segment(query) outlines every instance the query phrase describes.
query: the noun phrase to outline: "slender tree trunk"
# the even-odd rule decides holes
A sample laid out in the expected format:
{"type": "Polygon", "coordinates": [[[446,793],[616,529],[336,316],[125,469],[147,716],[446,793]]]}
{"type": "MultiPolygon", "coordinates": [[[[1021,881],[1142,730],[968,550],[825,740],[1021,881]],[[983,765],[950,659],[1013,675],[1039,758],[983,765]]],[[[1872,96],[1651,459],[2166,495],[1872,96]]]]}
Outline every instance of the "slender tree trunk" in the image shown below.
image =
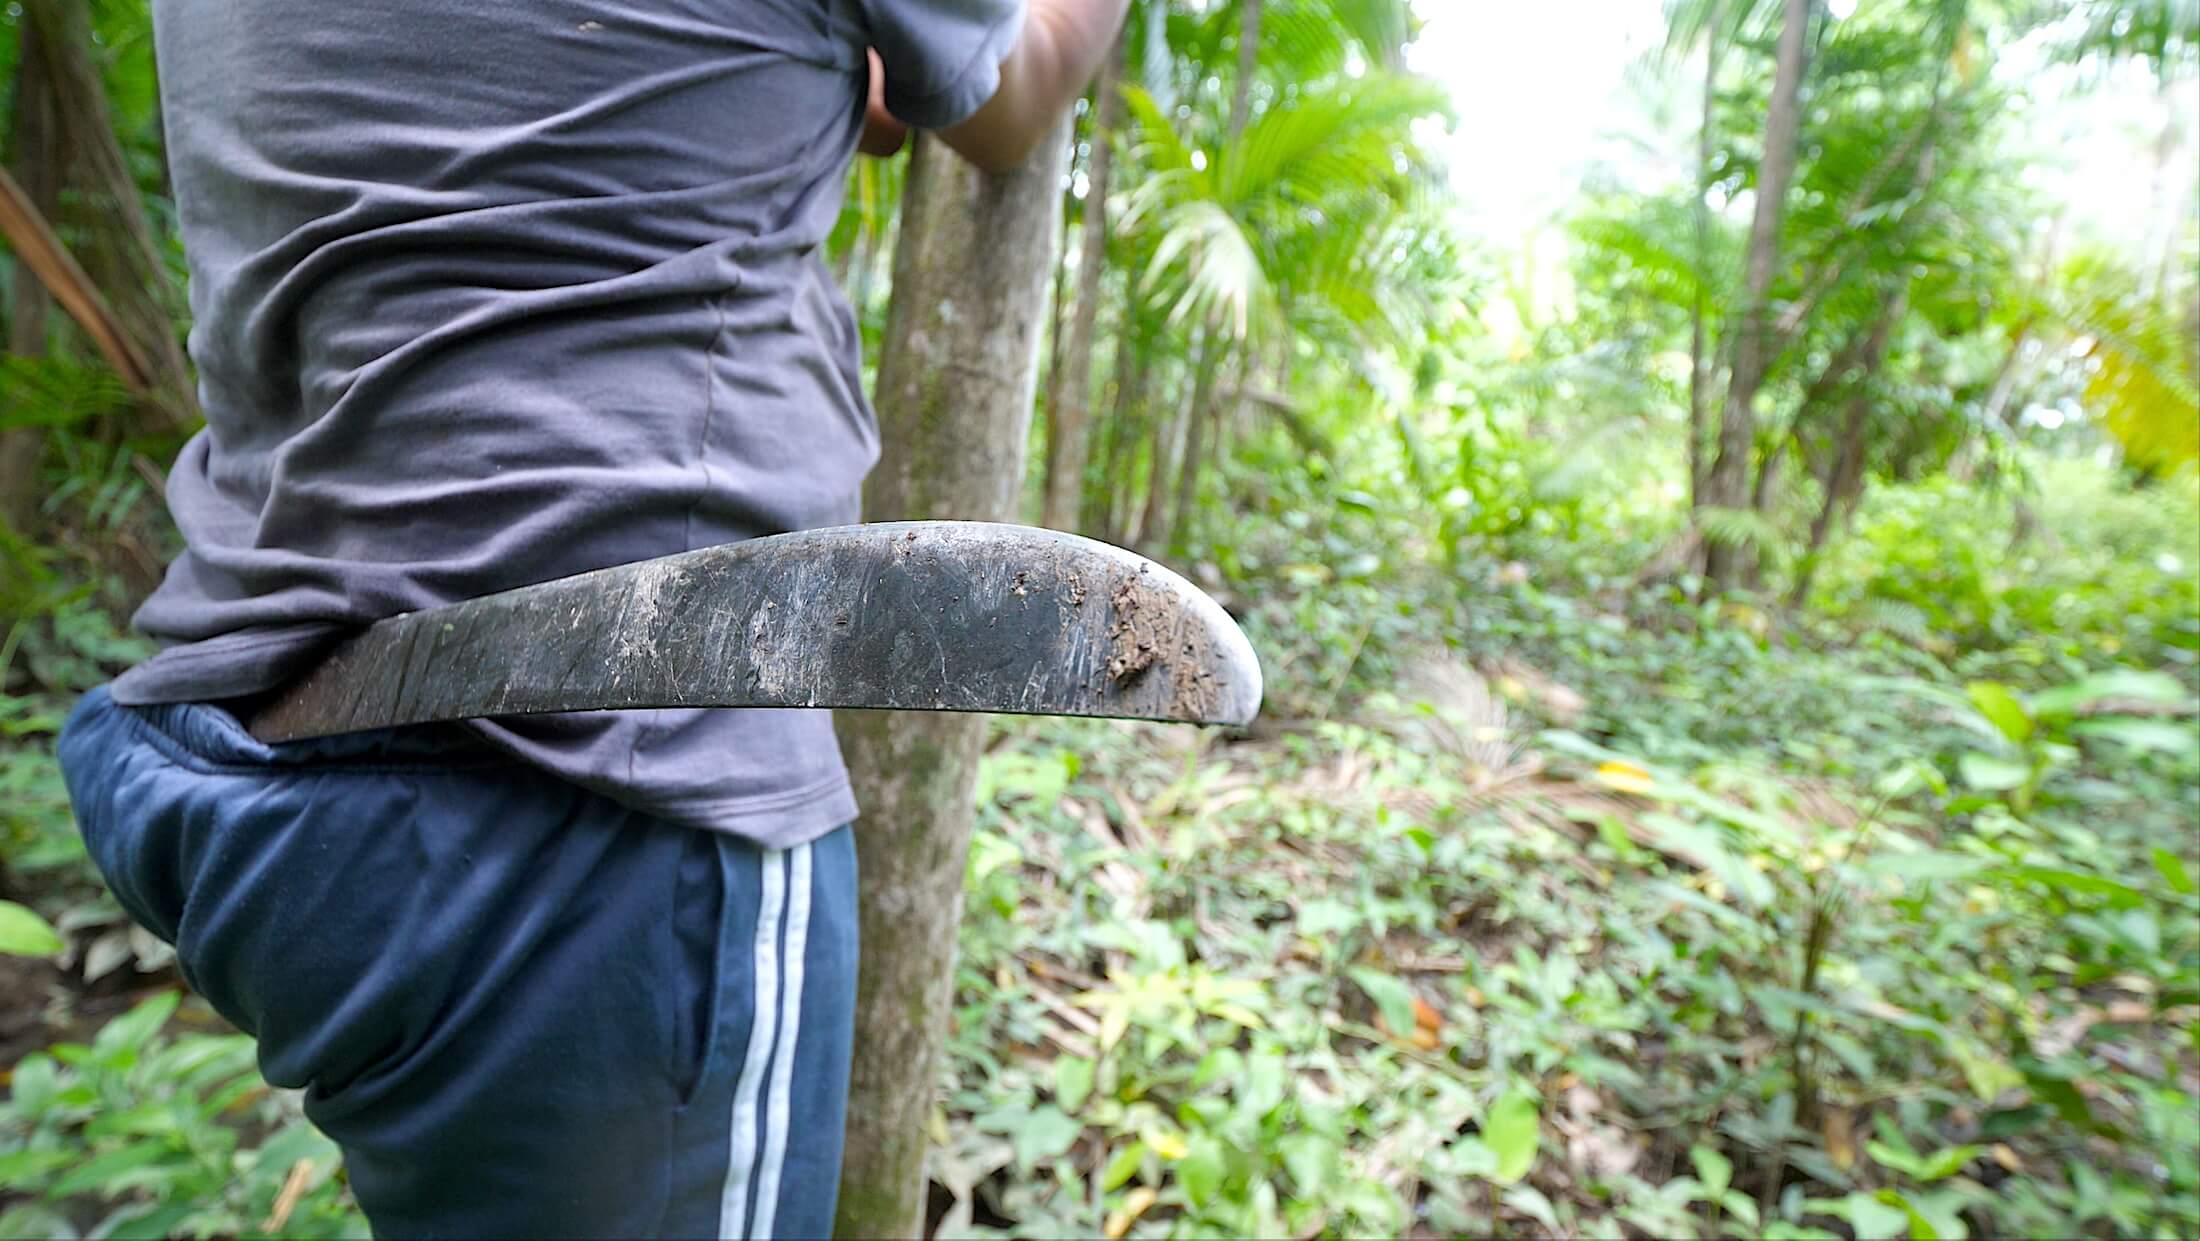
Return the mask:
{"type": "Polygon", "coordinates": [[[1761,465],[1752,491],[1751,508],[1761,514],[1768,511],[1786,451],[1792,446],[1801,449],[1804,431],[1817,420],[1821,410],[1846,392],[1859,366],[1867,367],[1863,378],[1869,378],[1878,353],[1884,352],[1886,334],[1903,311],[1905,300],[1899,297],[1886,304],[1870,326],[1855,331],[1806,389],[1791,423],[1789,433],[1779,439],[1761,465]]]}
{"type": "Polygon", "coordinates": [[[1143,507],[1131,546],[1150,547],[1161,537],[1166,519],[1171,465],[1175,459],[1174,448],[1179,439],[1185,413],[1179,408],[1182,382],[1180,377],[1169,399],[1153,411],[1149,466],[1143,507]]]}
{"type": "Polygon", "coordinates": [[[1100,512],[1085,517],[1084,528],[1099,530],[1103,538],[1120,544],[1125,538],[1124,522],[1128,512],[1132,493],[1129,479],[1132,449],[1138,434],[1137,411],[1142,408],[1151,369],[1150,353],[1125,322],[1117,339],[1115,388],[1107,428],[1107,443],[1103,484],[1092,496],[1100,497],[1100,512]]]}
{"type": "MultiPolygon", "coordinates": [[[[1068,129],[1066,120],[1022,169],[1000,178],[983,175],[928,135],[917,138],[908,173],[889,313],[876,384],[884,452],[864,494],[867,517],[1008,520],[1017,513],[1048,281],[1057,242],[1068,129]]],[[[849,1237],[917,1237],[925,1224],[924,1151],[943,1035],[951,1006],[953,965],[973,807],[973,785],[985,724],[979,716],[861,711],[841,717],[842,745],[865,811],[859,842],[862,950],[848,1134],[835,1231],[849,1237]]]]}
{"type": "Polygon", "coordinates": [[[1250,121],[1252,89],[1256,79],[1263,18],[1263,0],[1240,0],[1241,24],[1238,49],[1238,72],[1234,86],[1226,149],[1235,148],[1250,121]]]}
{"type": "Polygon", "coordinates": [[[1893,329],[1906,309],[1906,294],[1895,297],[1877,320],[1856,362],[1859,372],[1847,395],[1846,413],[1833,452],[1821,477],[1822,498],[1820,508],[1813,520],[1801,564],[1789,596],[1790,605],[1800,607],[1807,598],[1837,513],[1861,488],[1871,401],[1869,385],[1883,365],[1893,329]]]}
{"type": "Polygon", "coordinates": [[[1218,329],[1210,328],[1204,334],[1199,353],[1191,406],[1187,414],[1185,446],[1177,477],[1175,508],[1168,543],[1171,550],[1184,551],[1196,522],[1198,479],[1204,466],[1206,429],[1217,420],[1213,407],[1216,373],[1221,367],[1218,329]]]}
{"type": "Polygon", "coordinates": [[[1694,228],[1696,278],[1691,313],[1691,328],[1688,443],[1689,496],[1692,509],[1703,505],[1705,482],[1705,443],[1708,433],[1708,406],[1711,381],[1707,326],[1708,291],[1711,275],[1711,221],[1708,197],[1715,117],[1717,69],[1719,61],[1718,28],[1724,14],[1716,7],[1707,22],[1701,117],[1697,149],[1696,190],[1691,212],[1694,228]]]}
{"type": "MultiPolygon", "coordinates": [[[[1055,253],[1055,264],[1050,280],[1048,331],[1046,335],[1046,354],[1042,372],[1046,381],[1045,391],[1050,392],[1060,373],[1067,327],[1068,301],[1071,283],[1062,267],[1069,249],[1069,239],[1074,228],[1065,210],[1062,214],[1055,253]]],[[[1050,398],[1047,406],[1046,451],[1051,460],[1053,432],[1052,423],[1053,409],[1050,398]]],[[[1072,121],[1070,159],[1074,159],[1075,128],[1072,121]]]]}
{"type": "MultiPolygon", "coordinates": [[[[37,46],[43,36],[42,28],[26,13],[19,30],[21,54],[15,92],[9,158],[29,206],[50,220],[58,201],[60,151],[56,143],[50,89],[44,69],[45,58],[37,46]]],[[[35,425],[0,430],[0,523],[17,534],[32,538],[41,500],[38,473],[45,446],[45,430],[35,425]]],[[[8,350],[20,356],[39,356],[47,350],[50,298],[39,281],[19,262],[11,285],[8,309],[8,350]]]]}
{"type": "Polygon", "coordinates": [[[1124,105],[1119,86],[1127,52],[1127,31],[1119,33],[1109,65],[1099,78],[1083,219],[1075,303],[1049,386],[1047,409],[1046,473],[1041,524],[1054,529],[1077,530],[1084,476],[1089,453],[1092,358],[1108,246],[1108,200],[1112,175],[1114,134],[1123,121],[1124,105]]]}
{"type": "MultiPolygon", "coordinates": [[[[1780,262],[1780,228],[1786,195],[1795,170],[1800,126],[1799,93],[1805,66],[1805,46],[1813,0],[1784,0],[1784,18],[1777,45],[1775,82],[1768,109],[1747,258],[1745,299],[1720,421],[1718,452],[1707,477],[1706,498],[1708,505],[1737,509],[1745,503],[1756,428],[1755,401],[1772,364],[1770,291],[1780,262]]],[[[1715,588],[1735,585],[1742,562],[1739,548],[1715,542],[1708,549],[1707,574],[1715,588]]]]}

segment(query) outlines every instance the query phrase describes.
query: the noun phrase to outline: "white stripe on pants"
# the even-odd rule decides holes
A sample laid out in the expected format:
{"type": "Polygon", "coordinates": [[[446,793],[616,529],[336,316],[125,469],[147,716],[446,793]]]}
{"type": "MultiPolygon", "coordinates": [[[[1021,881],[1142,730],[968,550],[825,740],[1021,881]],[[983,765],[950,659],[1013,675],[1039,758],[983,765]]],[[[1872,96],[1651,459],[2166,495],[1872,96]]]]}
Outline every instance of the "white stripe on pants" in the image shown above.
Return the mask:
{"type": "Polygon", "coordinates": [[[719,1237],[769,1238],[774,1224],[788,1138],[791,1086],[799,1028],[812,887],[812,850],[808,843],[787,851],[766,853],[760,870],[762,885],[754,952],[754,993],[747,1047],[732,1109],[727,1178],[721,1201],[719,1237]],[[757,1120],[760,1092],[764,1119],[761,1153],[757,1146],[757,1120]],[[754,1223],[748,1224],[752,1174],[755,1179],[754,1223]],[[780,934],[782,908],[788,920],[785,935],[780,934]]]}

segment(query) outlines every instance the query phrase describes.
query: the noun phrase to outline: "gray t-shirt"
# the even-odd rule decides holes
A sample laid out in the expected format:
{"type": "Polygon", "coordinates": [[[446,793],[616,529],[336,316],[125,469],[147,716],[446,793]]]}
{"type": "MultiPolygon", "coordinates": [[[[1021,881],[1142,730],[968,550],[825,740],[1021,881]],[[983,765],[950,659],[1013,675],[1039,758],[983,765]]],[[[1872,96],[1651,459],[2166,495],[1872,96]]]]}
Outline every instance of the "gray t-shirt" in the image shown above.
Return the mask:
{"type": "MultiPolygon", "coordinates": [[[[208,422],[172,468],[167,499],[188,546],[135,620],[166,649],[117,680],[113,696],[127,704],[235,698],[265,691],[296,675],[349,630],[376,619],[570,574],[763,535],[851,521],[879,441],[859,380],[858,330],[820,258],[862,126],[867,44],[880,50],[896,115],[923,128],[957,123],[990,97],[1023,20],[1020,0],[153,0],[164,117],[195,320],[190,342],[208,422]]],[[[532,763],[651,812],[784,848],[832,829],[856,811],[824,711],[635,711],[478,721],[479,731],[532,763]]]]}

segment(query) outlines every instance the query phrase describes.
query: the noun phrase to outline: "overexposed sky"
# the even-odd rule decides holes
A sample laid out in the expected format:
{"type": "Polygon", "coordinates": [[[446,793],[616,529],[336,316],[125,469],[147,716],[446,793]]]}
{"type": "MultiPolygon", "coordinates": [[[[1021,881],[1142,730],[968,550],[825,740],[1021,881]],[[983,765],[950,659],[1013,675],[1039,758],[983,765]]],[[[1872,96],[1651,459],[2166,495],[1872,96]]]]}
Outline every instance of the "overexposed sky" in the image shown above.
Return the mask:
{"type": "Polygon", "coordinates": [[[1450,86],[1458,124],[1444,143],[1469,221],[1488,236],[1518,235],[1561,207],[1574,194],[1580,173],[1606,131],[1627,122],[1615,104],[1629,66],[1663,41],[1663,16],[1659,0],[1418,0],[1416,7],[1426,26],[1409,52],[1409,66],[1450,86]]]}
{"type": "MultiPolygon", "coordinates": [[[[1468,228],[1495,242],[1517,241],[1559,213],[1579,194],[1583,172],[1598,161],[1627,185],[1654,191],[1666,177],[1685,174],[1698,117],[1651,115],[1653,100],[1629,80],[1630,69],[1664,42],[1663,5],[1654,0],[1415,0],[1425,30],[1408,53],[1410,67],[1448,85],[1458,123],[1434,144],[1447,154],[1468,228]]],[[[2105,78],[2046,63],[2044,47],[2066,31],[2039,31],[1994,67],[2004,86],[2023,91],[2013,105],[2028,109],[2014,151],[2025,181],[2068,206],[2082,231],[2139,244],[2153,222],[2161,172],[2155,148],[2167,101],[2200,128],[2200,83],[2182,82],[2170,102],[2159,98],[2144,67],[2127,64],[2105,78]]],[[[2184,151],[2169,167],[2191,178],[2193,128],[2187,128],[2184,151]]],[[[1842,16],[1858,7],[1851,1],[1833,9],[1842,16]]]]}

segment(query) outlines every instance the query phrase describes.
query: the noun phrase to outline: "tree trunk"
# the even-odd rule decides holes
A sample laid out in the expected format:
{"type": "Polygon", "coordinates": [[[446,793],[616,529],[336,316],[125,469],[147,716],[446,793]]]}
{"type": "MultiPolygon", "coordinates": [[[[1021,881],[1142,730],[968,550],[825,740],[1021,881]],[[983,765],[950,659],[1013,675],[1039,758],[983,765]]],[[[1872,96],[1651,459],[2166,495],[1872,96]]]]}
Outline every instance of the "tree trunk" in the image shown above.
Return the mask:
{"type": "Polygon", "coordinates": [[[1138,431],[1137,414],[1142,407],[1151,370],[1150,354],[1127,321],[1121,326],[1116,345],[1116,376],[1111,411],[1108,421],[1103,485],[1098,492],[1100,512],[1085,516],[1083,527],[1100,531],[1105,540],[1122,544],[1132,491],[1128,480],[1138,431]]]}
{"type": "Polygon", "coordinates": [[[1119,86],[1127,55],[1127,30],[1118,34],[1109,67],[1100,76],[1088,171],[1075,298],[1067,333],[1050,376],[1047,406],[1046,476],[1041,525],[1074,532],[1077,528],[1089,447],[1092,358],[1103,278],[1107,261],[1108,224],[1107,209],[1112,173],[1113,137],[1122,122],[1125,109],[1119,86]]]}
{"type": "Polygon", "coordinates": [[[1865,437],[1871,405],[1868,385],[1882,367],[1894,325],[1900,320],[1906,307],[1906,293],[1895,298],[1877,320],[1856,364],[1862,369],[1847,397],[1846,413],[1835,450],[1821,478],[1822,502],[1811,526],[1805,552],[1788,600],[1791,606],[1800,607],[1807,597],[1837,512],[1860,490],[1865,453],[1865,437]]]}
{"type": "Polygon", "coordinates": [[[1691,314],[1691,328],[1688,442],[1689,498],[1692,509],[1703,505],[1705,482],[1705,441],[1708,430],[1708,402],[1711,379],[1707,337],[1708,289],[1711,273],[1711,219],[1707,201],[1713,140],[1718,60],[1718,25],[1723,15],[1715,8],[1707,23],[1701,122],[1698,139],[1696,190],[1692,210],[1695,250],[1696,279],[1691,314]]]}
{"type": "Polygon", "coordinates": [[[1250,121],[1251,93],[1256,77],[1263,16],[1263,0],[1241,0],[1241,24],[1238,49],[1238,71],[1235,83],[1225,152],[1235,147],[1250,121]]]}
{"type": "Polygon", "coordinates": [[[1196,521],[1198,479],[1204,464],[1206,427],[1217,420],[1213,409],[1216,374],[1222,364],[1218,354],[1219,329],[1208,328],[1199,351],[1192,401],[1187,417],[1185,446],[1177,477],[1175,508],[1168,541],[1169,548],[1180,552],[1186,549],[1196,521]]]}
{"type": "MultiPolygon", "coordinates": [[[[50,220],[59,197],[59,150],[56,144],[49,86],[44,71],[44,56],[36,50],[44,31],[25,13],[19,32],[22,53],[16,84],[9,158],[30,207],[50,220]]],[[[44,428],[35,425],[0,429],[0,523],[20,536],[33,537],[41,499],[37,473],[45,446],[44,428]]],[[[50,298],[39,281],[19,262],[11,285],[8,307],[8,350],[19,356],[38,356],[46,351],[50,298]]]]}
{"type": "Polygon", "coordinates": [[[86,6],[72,0],[23,0],[24,15],[43,30],[37,42],[52,100],[54,133],[74,174],[72,183],[96,199],[92,212],[77,221],[95,240],[79,247],[79,257],[147,366],[147,404],[172,428],[184,428],[196,419],[196,406],[189,370],[175,329],[173,281],[147,215],[139,189],[115,135],[103,83],[91,55],[92,39],[86,6]]]}
{"type": "MultiPolygon", "coordinates": [[[[864,489],[867,518],[1011,519],[1019,499],[1050,270],[1054,263],[1069,129],[1067,119],[1022,168],[1001,178],[984,175],[929,136],[919,136],[911,158],[876,394],[883,444],[882,461],[864,489]]],[[[924,1145],[952,992],[953,965],[973,807],[971,794],[986,721],[974,715],[862,712],[840,719],[843,750],[866,813],[859,837],[862,948],[848,1134],[835,1231],[851,1237],[919,1237],[925,1222],[924,1145]]]]}
{"type": "MultiPolygon", "coordinates": [[[[1800,124],[1799,93],[1805,65],[1805,44],[1813,0],[1784,0],[1784,17],[1777,47],[1775,83],[1768,108],[1763,153],[1759,166],[1756,203],[1748,242],[1745,299],[1720,421],[1718,453],[1707,478],[1707,505],[1738,509],[1745,503],[1755,431],[1755,401],[1771,366],[1770,292],[1780,260],[1780,227],[1786,194],[1795,169],[1800,124]]],[[[1708,548],[1707,575],[1715,588],[1734,585],[1743,562],[1739,547],[1715,542],[1708,548]]]]}
{"type": "Polygon", "coordinates": [[[1152,415],[1152,433],[1146,491],[1137,529],[1129,545],[1137,547],[1149,547],[1161,537],[1166,519],[1173,449],[1178,441],[1185,413],[1178,408],[1178,396],[1182,381],[1180,377],[1168,400],[1155,409],[1152,415]]]}

